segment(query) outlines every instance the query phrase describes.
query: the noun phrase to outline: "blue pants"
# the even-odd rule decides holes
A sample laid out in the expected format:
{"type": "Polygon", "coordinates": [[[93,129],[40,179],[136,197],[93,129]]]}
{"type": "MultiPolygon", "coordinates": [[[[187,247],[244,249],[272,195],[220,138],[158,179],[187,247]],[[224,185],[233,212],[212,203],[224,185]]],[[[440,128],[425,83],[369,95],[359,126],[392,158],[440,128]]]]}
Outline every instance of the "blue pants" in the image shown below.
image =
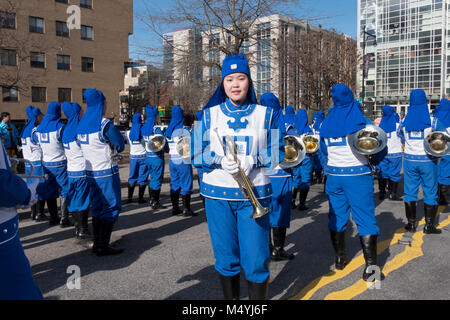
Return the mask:
{"type": "Polygon", "coordinates": [[[379,177],[383,178],[384,179],[388,179],[394,182],[398,182],[401,180],[402,158],[403,157],[394,157],[392,158],[386,157],[379,163],[378,167],[378,171],[379,177]]]}
{"type": "Polygon", "coordinates": [[[0,300],[42,300],[43,298],[41,291],[34,281],[29,261],[25,255],[20,239],[18,230],[19,226],[18,215],[14,218],[0,224],[0,230],[2,230],[0,234],[0,300]],[[6,234],[4,230],[7,230],[6,234]]]}
{"type": "Polygon", "coordinates": [[[186,164],[183,162],[169,160],[169,164],[170,176],[171,180],[170,184],[171,192],[176,193],[180,192],[181,195],[187,195],[192,194],[193,184],[193,172],[191,164],[186,164]]]}
{"type": "Polygon", "coordinates": [[[147,157],[146,160],[147,167],[150,175],[149,188],[155,190],[160,190],[163,183],[164,174],[164,170],[165,166],[164,157],[147,157]]]}
{"type": "Polygon", "coordinates": [[[450,155],[446,155],[446,156],[441,158],[440,164],[438,166],[438,183],[442,185],[450,185],[450,155]]]}
{"type": "MultiPolygon", "coordinates": [[[[222,276],[233,276],[240,273],[241,267],[243,268],[247,280],[258,283],[262,283],[269,277],[270,273],[268,265],[270,257],[269,242],[269,235],[270,229],[269,214],[257,219],[253,219],[250,217],[253,212],[253,207],[249,201],[234,201],[218,200],[206,198],[205,204],[208,226],[215,258],[215,268],[222,276]]],[[[270,199],[259,200],[261,204],[266,207],[270,205],[270,199]]]]}
{"type": "MultiPolygon", "coordinates": [[[[36,194],[39,200],[45,200],[47,199],[46,194],[47,194],[46,189],[46,183],[44,179],[40,179],[40,183],[38,185],[36,189],[36,194]]],[[[44,169],[42,165],[39,165],[35,163],[33,163],[34,169],[33,175],[36,176],[43,176],[44,174],[44,169]]],[[[27,163],[25,166],[25,173],[27,174],[31,172],[31,168],[27,163]]],[[[58,198],[58,191],[57,188],[55,192],[53,195],[49,193],[49,196],[53,196],[53,199],[58,198]]],[[[30,180],[32,179],[27,179],[30,180]]],[[[52,198],[47,198],[50,199],[52,198]]]]}
{"type": "Polygon", "coordinates": [[[313,171],[315,172],[319,172],[323,170],[319,157],[318,152],[312,157],[313,161],[313,171]]]}
{"type": "Polygon", "coordinates": [[[119,172],[118,168],[114,170],[114,174],[110,176],[98,178],[88,177],[88,180],[90,188],[90,194],[92,205],[92,216],[101,219],[113,222],[117,222],[121,207],[121,186],[119,172]]]}
{"type": "Polygon", "coordinates": [[[58,198],[59,194],[59,189],[62,198],[66,198],[69,191],[69,185],[67,173],[67,166],[55,167],[48,167],[44,166],[44,173],[48,175],[48,180],[46,180],[45,185],[46,195],[46,199],[51,199],[58,198]]]}
{"type": "Polygon", "coordinates": [[[292,193],[292,187],[293,181],[292,177],[282,177],[278,178],[270,177],[270,180],[272,184],[273,195],[272,196],[270,216],[270,223],[271,227],[278,228],[290,228],[291,213],[292,193]]]}
{"type": "Polygon", "coordinates": [[[296,188],[305,189],[309,189],[311,185],[312,162],[312,161],[311,157],[307,156],[306,156],[302,163],[297,167],[293,168],[294,176],[293,187],[296,188]]]}
{"type": "Polygon", "coordinates": [[[375,216],[373,176],[370,173],[366,175],[340,176],[332,175],[328,175],[326,186],[326,191],[329,201],[329,221],[328,226],[330,229],[338,232],[345,231],[351,214],[353,219],[356,224],[360,236],[371,235],[380,235],[380,233],[375,216]]]}
{"type": "Polygon", "coordinates": [[[418,194],[419,186],[422,186],[424,202],[429,205],[437,205],[438,170],[437,167],[437,163],[433,161],[412,161],[405,159],[404,162],[404,202],[418,201],[418,194]]]}
{"type": "Polygon", "coordinates": [[[88,209],[90,204],[90,193],[89,184],[86,177],[81,177],[77,178],[73,177],[69,177],[69,191],[67,199],[68,207],[68,211],[71,212],[83,211],[88,209]]]}
{"type": "Polygon", "coordinates": [[[149,172],[148,174],[148,169],[145,158],[139,159],[134,159],[130,158],[129,176],[128,183],[131,185],[135,185],[136,183],[140,186],[145,186],[147,183],[149,172]]]}

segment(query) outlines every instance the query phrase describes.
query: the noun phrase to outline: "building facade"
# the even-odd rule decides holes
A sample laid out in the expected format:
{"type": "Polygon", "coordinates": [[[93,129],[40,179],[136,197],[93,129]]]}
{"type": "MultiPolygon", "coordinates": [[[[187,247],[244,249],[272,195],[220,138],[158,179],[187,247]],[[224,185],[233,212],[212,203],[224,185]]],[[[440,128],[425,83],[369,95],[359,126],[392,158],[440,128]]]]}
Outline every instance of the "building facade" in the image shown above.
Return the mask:
{"type": "Polygon", "coordinates": [[[18,0],[12,1],[0,0],[0,31],[2,58],[0,69],[1,74],[6,76],[0,76],[2,91],[2,100],[0,100],[0,110],[10,112],[13,120],[26,120],[25,109],[28,105],[39,107],[44,114],[50,101],[65,101],[78,102],[84,109],[83,92],[88,88],[96,88],[104,93],[108,102],[105,116],[118,122],[120,111],[119,93],[123,89],[124,65],[129,59],[129,35],[133,33],[133,0],[102,1],[98,0],[18,0]]]}
{"type": "Polygon", "coordinates": [[[450,94],[450,84],[448,58],[450,41],[449,28],[449,19],[450,1],[446,0],[358,0],[358,44],[359,52],[365,56],[364,70],[360,69],[358,82],[361,86],[360,91],[364,97],[364,104],[372,109],[375,116],[380,116],[382,106],[387,104],[395,107],[398,113],[405,114],[409,103],[409,95],[412,89],[423,88],[427,94],[431,110],[439,103],[440,99],[450,94]]]}

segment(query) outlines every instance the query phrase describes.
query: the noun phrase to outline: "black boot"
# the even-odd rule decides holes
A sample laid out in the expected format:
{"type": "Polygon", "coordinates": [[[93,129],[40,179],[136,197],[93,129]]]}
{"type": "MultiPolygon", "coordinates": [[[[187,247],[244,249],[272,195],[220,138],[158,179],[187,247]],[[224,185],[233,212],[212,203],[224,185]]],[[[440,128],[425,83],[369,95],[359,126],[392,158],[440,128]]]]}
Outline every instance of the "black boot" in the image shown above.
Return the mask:
{"type": "Polygon", "coordinates": [[[107,220],[101,219],[100,222],[100,235],[97,248],[96,251],[97,256],[106,256],[120,254],[123,252],[123,249],[117,249],[109,245],[114,223],[107,220]]]}
{"type": "Polygon", "coordinates": [[[293,189],[292,198],[292,205],[291,209],[293,210],[297,207],[295,203],[296,203],[297,193],[298,195],[299,189],[300,188],[295,188],[293,189]]]}
{"type": "Polygon", "coordinates": [[[332,243],[335,253],[335,268],[338,270],[343,270],[346,264],[346,231],[343,231],[339,232],[329,229],[332,243]]]}
{"type": "Polygon", "coordinates": [[[388,185],[388,189],[390,189],[389,199],[395,201],[399,201],[402,199],[399,199],[398,194],[398,190],[399,182],[394,182],[396,181],[389,180],[388,185]]]}
{"type": "Polygon", "coordinates": [[[416,220],[416,203],[417,202],[414,201],[410,202],[405,202],[405,209],[406,217],[408,222],[406,226],[405,227],[406,230],[412,232],[416,232],[416,229],[418,224],[416,220]]]}
{"type": "Polygon", "coordinates": [[[73,226],[73,224],[70,220],[69,216],[67,200],[66,198],[62,198],[61,209],[61,214],[60,227],[63,228],[73,226]]]}
{"type": "Polygon", "coordinates": [[[316,171],[315,173],[316,179],[316,183],[321,184],[322,182],[322,172],[320,171],[316,171]]]}
{"type": "MultiPolygon", "coordinates": [[[[373,273],[374,272],[367,269],[371,266],[377,266],[377,235],[368,235],[364,236],[360,236],[360,240],[366,265],[363,274],[362,279],[366,282],[373,273]]],[[[380,270],[380,276],[381,276],[380,280],[384,280],[384,277],[380,270]]]]}
{"type": "Polygon", "coordinates": [[[323,180],[324,188],[323,186],[323,191],[325,194],[326,190],[326,185],[327,179],[327,175],[324,175],[323,180]]]}
{"type": "Polygon", "coordinates": [[[440,234],[441,230],[437,229],[435,226],[435,220],[437,212],[438,206],[436,205],[429,205],[424,203],[424,214],[426,223],[424,229],[424,233],[427,234],[440,234]]]}
{"type": "Polygon", "coordinates": [[[129,204],[133,202],[133,199],[132,201],[134,190],[136,185],[134,184],[135,185],[128,184],[128,196],[127,203],[129,204]]]}
{"type": "Polygon", "coordinates": [[[175,193],[176,192],[171,192],[170,196],[173,210],[172,208],[172,215],[178,215],[182,213],[182,211],[179,207],[179,192],[175,193]]]}
{"type": "Polygon", "coordinates": [[[49,211],[50,217],[50,218],[49,222],[50,226],[58,225],[60,223],[60,219],[58,215],[57,199],[47,199],[47,206],[49,211]]]}
{"type": "Polygon", "coordinates": [[[75,229],[75,235],[78,239],[79,231],[80,233],[81,219],[81,213],[77,211],[72,213],[71,212],[73,220],[75,229]]]}
{"type": "Polygon", "coordinates": [[[286,228],[272,228],[273,240],[273,247],[271,251],[271,259],[275,261],[287,260],[291,260],[295,257],[294,254],[288,254],[284,249],[285,240],[286,234],[286,228]]]}
{"type": "Polygon", "coordinates": [[[249,300],[267,300],[268,294],[269,276],[264,283],[258,283],[252,282],[247,280],[248,286],[248,290],[249,300]]]}
{"type": "Polygon", "coordinates": [[[35,203],[35,204],[31,206],[31,214],[30,216],[31,220],[36,220],[37,216],[38,208],[38,203],[35,203]]]}
{"type": "Polygon", "coordinates": [[[80,220],[79,219],[80,224],[79,229],[78,238],[83,239],[91,239],[92,237],[89,231],[88,222],[89,214],[89,210],[85,210],[81,212],[79,212],[80,220]]]}
{"type": "Polygon", "coordinates": [[[182,196],[183,208],[183,216],[187,217],[192,216],[197,216],[197,214],[192,211],[190,205],[191,199],[191,195],[184,195],[182,196]]]}
{"type": "Polygon", "coordinates": [[[301,211],[308,210],[308,206],[307,208],[305,204],[306,202],[307,197],[309,190],[310,189],[300,189],[300,202],[297,208],[297,209],[301,211]]]}
{"type": "Polygon", "coordinates": [[[141,186],[140,184],[139,189],[138,200],[138,204],[143,204],[147,202],[144,199],[144,195],[146,187],[146,185],[141,186]]]}
{"type": "Polygon", "coordinates": [[[230,277],[220,275],[220,278],[222,286],[225,301],[226,300],[239,300],[240,296],[240,274],[230,277]]]}
{"type": "Polygon", "coordinates": [[[153,210],[161,209],[165,208],[160,202],[159,200],[160,196],[161,189],[156,190],[150,189],[151,190],[152,198],[153,202],[152,200],[151,206],[153,210]]]}
{"type": "MultiPolygon", "coordinates": [[[[35,219],[36,222],[44,221],[48,220],[48,217],[44,214],[45,206],[45,200],[38,200],[37,204],[37,215],[35,219]]],[[[58,222],[59,224],[59,221],[58,222]]]]}
{"type": "Polygon", "coordinates": [[[386,185],[387,179],[379,178],[378,177],[379,187],[379,198],[380,200],[384,200],[386,195],[386,185]]]}
{"type": "Polygon", "coordinates": [[[101,221],[100,219],[96,217],[92,217],[93,238],[93,244],[92,251],[93,253],[97,253],[97,250],[99,246],[100,239],[100,235],[101,221]]]}
{"type": "Polygon", "coordinates": [[[438,204],[447,206],[449,203],[446,198],[449,189],[449,185],[443,185],[439,184],[438,187],[438,204]]]}

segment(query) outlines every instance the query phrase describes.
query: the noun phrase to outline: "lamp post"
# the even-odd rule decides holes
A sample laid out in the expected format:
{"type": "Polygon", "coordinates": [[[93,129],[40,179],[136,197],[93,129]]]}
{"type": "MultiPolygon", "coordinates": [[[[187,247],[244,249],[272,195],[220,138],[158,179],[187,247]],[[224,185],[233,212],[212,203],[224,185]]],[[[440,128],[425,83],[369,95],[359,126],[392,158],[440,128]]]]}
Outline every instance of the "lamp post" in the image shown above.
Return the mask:
{"type": "MultiPolygon", "coordinates": [[[[362,78],[362,83],[361,98],[361,102],[363,109],[364,113],[366,113],[367,112],[365,106],[365,80],[366,60],[366,46],[367,36],[369,36],[375,39],[375,46],[376,44],[376,36],[366,31],[366,26],[364,26],[363,35],[363,59],[362,78]]],[[[369,59],[369,63],[370,65],[370,61],[369,59]]]]}

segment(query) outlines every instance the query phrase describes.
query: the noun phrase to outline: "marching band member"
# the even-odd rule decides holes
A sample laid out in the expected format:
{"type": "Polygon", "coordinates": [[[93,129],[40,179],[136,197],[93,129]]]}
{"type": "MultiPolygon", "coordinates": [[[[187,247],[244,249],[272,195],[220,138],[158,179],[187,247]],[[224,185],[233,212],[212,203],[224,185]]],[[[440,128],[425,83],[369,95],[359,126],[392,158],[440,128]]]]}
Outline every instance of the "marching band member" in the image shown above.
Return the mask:
{"type": "MultiPolygon", "coordinates": [[[[307,196],[309,192],[311,184],[312,164],[312,158],[311,154],[307,154],[305,158],[299,166],[294,168],[294,180],[293,182],[294,186],[294,190],[298,189],[300,194],[299,199],[299,204],[296,208],[301,211],[308,210],[306,206],[306,202],[307,196]]],[[[308,122],[308,118],[307,111],[303,109],[297,111],[295,119],[295,130],[297,131],[297,135],[301,138],[306,135],[310,135],[313,134],[308,122]]],[[[295,205],[295,198],[293,198],[293,205],[295,205]]]]}
{"type": "MultiPolygon", "coordinates": [[[[28,160],[32,163],[34,171],[34,175],[40,176],[44,175],[44,172],[42,164],[42,151],[38,143],[36,143],[35,134],[37,127],[42,120],[43,116],[38,108],[29,105],[26,109],[28,120],[21,133],[22,149],[24,159],[28,160]]],[[[38,198],[37,203],[31,206],[31,219],[37,221],[44,221],[48,219],[44,212],[45,204],[45,181],[41,179],[41,183],[37,186],[37,194],[38,198]]],[[[26,162],[25,169],[25,173],[27,174],[31,172],[31,166],[26,162]]]]}
{"type": "Polygon", "coordinates": [[[183,136],[190,136],[191,134],[187,129],[183,128],[184,113],[180,106],[173,106],[171,112],[171,120],[165,134],[170,150],[169,154],[170,156],[169,165],[171,181],[170,184],[170,189],[171,200],[173,208],[172,213],[173,215],[182,214],[185,216],[197,216],[197,214],[192,211],[190,205],[193,186],[193,172],[191,164],[184,161],[179,155],[176,148],[179,139],[183,136]],[[181,211],[179,207],[179,197],[181,193],[184,210],[181,211]]]}
{"type": "MultiPolygon", "coordinates": [[[[271,251],[271,259],[275,261],[286,260],[292,260],[295,256],[286,252],[284,249],[287,228],[290,228],[291,212],[292,190],[293,181],[292,174],[292,169],[281,169],[278,165],[269,176],[272,186],[273,193],[272,197],[270,214],[271,236],[272,241],[269,242],[271,251]]],[[[279,99],[272,93],[266,93],[261,96],[260,101],[262,105],[273,109],[273,117],[278,122],[278,126],[283,136],[286,134],[284,118],[279,99]]]]}
{"type": "MultiPolygon", "coordinates": [[[[329,201],[329,227],[332,243],[336,254],[335,259],[335,268],[341,270],[345,267],[346,261],[345,236],[351,211],[353,221],[356,223],[366,264],[363,274],[363,280],[367,281],[371,274],[367,270],[369,266],[377,265],[377,238],[380,234],[375,215],[373,178],[367,157],[353,151],[347,141],[347,136],[358,131],[366,126],[366,121],[352,92],[345,84],[339,84],[332,87],[332,96],[334,103],[334,107],[329,109],[329,113],[322,125],[320,133],[321,139],[320,151],[323,158],[327,160],[326,167],[328,176],[326,187],[326,191],[329,201]]],[[[384,155],[380,152],[377,156],[384,155]]]]}
{"type": "Polygon", "coordinates": [[[95,89],[87,89],[84,93],[84,97],[87,104],[87,109],[78,125],[77,134],[86,163],[86,172],[89,184],[92,210],[92,221],[94,238],[93,251],[98,256],[114,255],[122,253],[123,249],[117,249],[109,245],[111,235],[114,225],[117,221],[121,208],[121,185],[118,164],[113,157],[113,153],[117,152],[119,153],[124,150],[124,140],[121,134],[108,119],[104,118],[106,111],[106,99],[102,92],[95,89]]]}
{"type": "Polygon", "coordinates": [[[0,141],[0,228],[1,231],[0,236],[0,300],[43,300],[41,291],[34,281],[29,261],[25,255],[20,239],[19,230],[19,221],[15,206],[28,206],[33,205],[35,201],[36,189],[39,180],[34,181],[28,185],[21,179],[11,172],[8,156],[2,142],[0,141]]]}
{"type": "MultiPolygon", "coordinates": [[[[149,186],[150,200],[150,205],[153,210],[164,208],[159,199],[164,177],[165,163],[164,154],[169,151],[167,142],[164,149],[158,152],[151,152],[147,150],[146,155],[146,162],[150,176],[149,186]]],[[[163,133],[160,128],[155,128],[155,125],[158,118],[158,108],[148,105],[145,108],[147,119],[141,130],[144,141],[148,142],[151,136],[156,134],[163,135],[163,133]]]]}
{"type": "MultiPolygon", "coordinates": [[[[137,183],[139,186],[138,201],[139,205],[145,203],[144,196],[145,191],[149,174],[146,162],[146,152],[141,131],[142,125],[142,116],[139,112],[133,115],[131,129],[126,132],[126,137],[130,147],[130,155],[128,187],[128,203],[132,203],[132,197],[137,183]]],[[[149,189],[150,197],[152,192],[149,189]]]]}
{"type": "Polygon", "coordinates": [[[270,272],[267,264],[270,258],[269,244],[270,220],[267,214],[257,219],[252,219],[253,205],[243,194],[235,178],[240,166],[245,174],[254,185],[255,196],[263,207],[269,207],[272,193],[271,183],[265,172],[264,166],[270,167],[272,152],[281,160],[284,156],[284,140],[278,129],[278,123],[274,121],[271,108],[258,105],[251,78],[248,62],[242,54],[225,57],[222,67],[222,81],[215,93],[204,108],[202,120],[202,142],[193,143],[191,155],[203,149],[202,163],[193,162],[195,166],[204,169],[201,194],[205,197],[207,220],[215,258],[215,268],[220,276],[225,299],[240,299],[240,272],[243,267],[248,284],[249,299],[267,299],[270,272]],[[226,136],[232,136],[239,150],[237,155],[239,164],[228,157],[229,153],[225,154],[222,142],[226,136]],[[279,150],[272,147],[272,134],[278,134],[279,150]],[[261,154],[267,148],[268,158],[261,154]]]}
{"type": "MultiPolygon", "coordinates": [[[[319,110],[319,111],[313,114],[313,123],[312,130],[314,135],[320,135],[320,128],[325,118],[325,113],[321,110],[319,110]]],[[[313,172],[315,176],[317,184],[318,183],[322,183],[323,171],[323,170],[319,157],[318,153],[316,153],[313,157],[313,172]]]]}
{"type": "Polygon", "coordinates": [[[404,173],[404,193],[405,211],[408,222],[404,229],[415,233],[417,227],[416,212],[416,203],[418,200],[418,190],[420,185],[422,186],[424,202],[424,213],[426,224],[424,228],[424,234],[438,234],[442,231],[435,228],[434,223],[438,207],[437,198],[438,176],[438,159],[426,153],[424,147],[424,140],[431,131],[447,131],[442,123],[435,118],[430,117],[426,95],[423,89],[414,89],[410,95],[410,104],[407,114],[402,123],[400,130],[400,134],[405,142],[403,169],[404,173]]]}
{"type": "Polygon", "coordinates": [[[62,134],[62,141],[67,159],[67,172],[69,184],[69,191],[67,197],[67,204],[68,212],[71,213],[74,220],[75,230],[75,236],[80,239],[85,239],[90,237],[88,226],[89,209],[90,201],[90,192],[86,175],[86,162],[77,137],[77,129],[79,121],[81,106],[77,103],[64,102],[62,107],[63,111],[67,118],[68,122],[62,134]]]}
{"type": "MultiPolygon", "coordinates": [[[[448,154],[441,158],[438,168],[438,201],[439,205],[448,205],[448,200],[447,202],[446,196],[449,190],[450,182],[450,154],[448,154]]],[[[440,103],[440,106],[437,107],[438,111],[434,115],[443,125],[443,126],[447,128],[447,132],[450,132],[450,100],[443,98],[440,103]]]]}
{"type": "MultiPolygon", "coordinates": [[[[286,132],[291,129],[292,134],[298,136],[298,135],[295,129],[295,120],[296,122],[295,112],[294,108],[289,105],[285,107],[285,113],[284,117],[285,125],[285,132],[286,132]]],[[[296,200],[299,190],[299,188],[294,186],[292,194],[292,200],[291,209],[296,209],[297,205],[295,204],[296,200]]],[[[293,180],[294,178],[295,180],[295,175],[299,169],[298,168],[292,169],[293,180]]]]}
{"type": "Polygon", "coordinates": [[[379,126],[382,129],[386,132],[388,139],[388,154],[379,164],[378,169],[379,191],[380,189],[379,199],[382,200],[386,197],[386,186],[387,184],[388,194],[391,200],[398,200],[398,186],[401,180],[402,158],[403,153],[402,150],[402,141],[399,134],[400,125],[395,116],[394,108],[386,105],[382,107],[383,116],[379,126]]]}
{"type": "Polygon", "coordinates": [[[36,131],[36,135],[43,153],[43,158],[44,173],[48,175],[48,179],[45,184],[45,189],[54,195],[60,190],[62,200],[61,209],[61,219],[58,218],[55,211],[56,201],[52,196],[48,195],[46,199],[52,199],[47,203],[50,213],[50,226],[59,223],[62,228],[73,226],[69,218],[66,199],[69,189],[69,185],[67,173],[67,160],[62,142],[62,132],[64,129],[64,125],[61,121],[61,104],[58,102],[51,102],[48,106],[47,113],[36,131]]]}

